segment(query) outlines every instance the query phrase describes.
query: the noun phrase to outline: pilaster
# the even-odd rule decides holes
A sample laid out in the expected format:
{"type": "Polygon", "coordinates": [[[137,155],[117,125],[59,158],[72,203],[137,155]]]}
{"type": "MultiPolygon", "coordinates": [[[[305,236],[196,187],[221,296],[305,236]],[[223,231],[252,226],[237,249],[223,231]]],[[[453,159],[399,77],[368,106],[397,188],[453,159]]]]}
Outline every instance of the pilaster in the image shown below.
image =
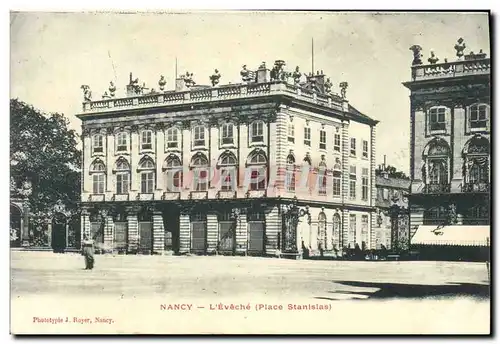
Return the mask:
{"type": "Polygon", "coordinates": [[[218,222],[217,215],[214,213],[207,213],[207,253],[211,253],[216,252],[217,248],[218,240],[220,240],[218,233],[218,222]]]}
{"type": "Polygon", "coordinates": [[[138,218],[136,213],[132,213],[127,215],[128,229],[128,252],[136,253],[138,248],[139,242],[139,237],[138,218]]]}
{"type": "Polygon", "coordinates": [[[348,247],[349,241],[349,210],[345,209],[342,209],[342,219],[341,232],[342,230],[341,238],[342,236],[341,250],[344,248],[348,247]]]}
{"type": "Polygon", "coordinates": [[[105,219],[104,234],[104,249],[106,253],[111,252],[113,251],[114,231],[114,224],[113,217],[108,215],[105,219]]]}
{"type": "Polygon", "coordinates": [[[348,200],[349,186],[349,151],[350,147],[349,136],[349,122],[343,122],[342,125],[342,179],[341,183],[342,187],[341,193],[342,197],[342,201],[345,202],[348,200]]]}
{"type": "Polygon", "coordinates": [[[90,238],[91,234],[90,225],[90,217],[88,212],[84,211],[83,211],[81,215],[81,240],[80,242],[83,242],[84,238],[85,235],[90,238]]]}
{"type": "Polygon", "coordinates": [[[369,230],[369,246],[367,246],[371,249],[376,249],[377,239],[376,241],[377,221],[377,212],[374,211],[370,213],[369,230]]]}
{"type": "Polygon", "coordinates": [[[239,253],[246,253],[247,245],[248,228],[246,219],[246,215],[239,213],[237,220],[236,218],[237,223],[236,232],[236,252],[239,253]]]}
{"type": "Polygon", "coordinates": [[[190,250],[190,243],[191,235],[190,220],[189,213],[187,212],[181,212],[180,214],[179,225],[179,251],[181,254],[184,253],[188,253],[190,250]]]}
{"type": "Polygon", "coordinates": [[[153,253],[161,254],[164,250],[165,240],[165,234],[163,222],[163,217],[161,212],[157,212],[153,213],[153,253]]]}
{"type": "Polygon", "coordinates": [[[281,224],[279,212],[278,207],[275,205],[267,211],[266,210],[265,217],[266,224],[265,229],[265,246],[266,254],[270,255],[274,255],[278,247],[278,233],[280,232],[281,224]]]}

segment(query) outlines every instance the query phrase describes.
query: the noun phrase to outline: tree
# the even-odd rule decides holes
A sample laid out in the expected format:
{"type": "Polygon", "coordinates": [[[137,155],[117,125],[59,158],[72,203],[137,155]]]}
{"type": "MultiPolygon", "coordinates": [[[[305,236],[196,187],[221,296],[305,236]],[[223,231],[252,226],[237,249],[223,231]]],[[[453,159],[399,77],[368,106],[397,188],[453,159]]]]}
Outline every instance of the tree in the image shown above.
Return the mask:
{"type": "Polygon", "coordinates": [[[80,194],[80,178],[81,152],[76,148],[78,136],[75,131],[68,128],[69,121],[62,114],[56,113],[46,114],[17,99],[10,99],[10,156],[11,178],[11,197],[22,197],[27,199],[31,212],[37,218],[47,217],[53,212],[55,204],[63,204],[66,209],[73,212],[77,210],[80,194]]]}
{"type": "Polygon", "coordinates": [[[404,179],[408,180],[410,178],[403,173],[404,172],[398,171],[395,167],[388,165],[384,168],[383,166],[375,170],[377,176],[383,175],[382,174],[383,172],[387,172],[389,177],[394,178],[404,179]]]}

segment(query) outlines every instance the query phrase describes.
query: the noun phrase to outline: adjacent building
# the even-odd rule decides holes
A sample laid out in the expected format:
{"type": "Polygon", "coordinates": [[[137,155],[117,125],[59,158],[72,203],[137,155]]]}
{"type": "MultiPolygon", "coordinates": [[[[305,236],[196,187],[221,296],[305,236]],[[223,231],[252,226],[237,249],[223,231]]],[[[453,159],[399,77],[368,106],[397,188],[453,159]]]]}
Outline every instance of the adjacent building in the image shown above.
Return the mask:
{"type": "Polygon", "coordinates": [[[211,86],[196,85],[192,72],[177,78],[174,90],[166,90],[164,77],[160,78],[158,91],[147,89],[130,75],[126,97],[115,96],[116,87],[112,82],[103,99],[93,101],[89,85],[82,86],[84,93],[83,111],[76,115],[82,122],[83,158],[81,232],[95,237],[104,252],[140,253],[286,255],[298,258],[306,249],[309,254],[339,254],[346,248],[375,248],[376,204],[375,165],[376,121],[354,108],[347,99],[347,82],[339,83],[340,95],[331,91],[333,84],[322,72],[302,74],[297,67],[293,73],[285,71],[285,61],[278,60],[270,70],[263,62],[255,71],[243,66],[241,83],[222,85],[218,69],[210,76],[211,86]]]}
{"type": "Polygon", "coordinates": [[[491,131],[490,102],[490,59],[481,50],[479,53],[465,52],[466,45],[462,38],[455,45],[457,61],[441,61],[432,51],[427,63],[422,62],[421,47],[411,46],[414,56],[411,72],[411,80],[403,84],[411,91],[411,151],[410,168],[412,181],[410,194],[411,226],[419,226],[411,241],[413,245],[435,246],[432,251],[435,259],[443,255],[453,256],[457,246],[482,247],[489,245],[491,160],[490,155],[490,135],[491,131]]]}

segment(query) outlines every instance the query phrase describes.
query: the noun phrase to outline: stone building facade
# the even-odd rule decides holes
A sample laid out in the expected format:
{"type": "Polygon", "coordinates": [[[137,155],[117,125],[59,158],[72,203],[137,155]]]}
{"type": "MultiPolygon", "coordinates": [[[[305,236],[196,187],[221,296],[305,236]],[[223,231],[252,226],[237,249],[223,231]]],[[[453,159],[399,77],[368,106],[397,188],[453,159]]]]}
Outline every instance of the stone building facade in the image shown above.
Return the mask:
{"type": "Polygon", "coordinates": [[[331,92],[332,83],[321,73],[302,75],[297,68],[294,73],[285,72],[283,61],[276,61],[272,69],[267,69],[264,63],[257,70],[241,70],[242,82],[238,84],[219,85],[219,71],[210,76],[211,86],[196,85],[191,74],[187,73],[176,80],[175,90],[166,91],[163,76],[159,82],[160,91],[147,90],[131,77],[125,98],[116,98],[114,84],[101,100],[92,100],[89,86],[83,86],[85,100],[82,112],[76,115],[82,120],[83,155],[81,232],[95,237],[104,252],[142,253],[283,255],[300,256],[305,248],[312,254],[339,253],[344,248],[358,246],[374,247],[376,214],[375,199],[375,130],[377,122],[353,108],[346,98],[347,83],[340,83],[341,95],[331,92]],[[299,212],[294,226],[287,216],[295,209],[299,212]]]}
{"type": "Polygon", "coordinates": [[[459,39],[455,46],[457,53],[457,61],[440,60],[432,51],[427,63],[422,62],[421,46],[412,46],[414,57],[411,73],[411,81],[403,83],[411,92],[411,152],[410,167],[412,183],[410,196],[411,226],[432,225],[490,225],[490,182],[491,178],[490,141],[491,126],[490,107],[490,59],[481,51],[477,53],[463,51],[466,47],[463,39],[459,39]]]}

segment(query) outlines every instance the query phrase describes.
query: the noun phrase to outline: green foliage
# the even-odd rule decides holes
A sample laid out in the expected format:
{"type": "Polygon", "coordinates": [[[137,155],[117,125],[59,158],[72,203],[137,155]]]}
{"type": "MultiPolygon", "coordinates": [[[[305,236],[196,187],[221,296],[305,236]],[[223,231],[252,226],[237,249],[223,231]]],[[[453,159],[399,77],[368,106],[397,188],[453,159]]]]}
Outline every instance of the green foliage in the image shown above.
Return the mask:
{"type": "Polygon", "coordinates": [[[74,130],[68,129],[68,119],[59,113],[45,114],[30,105],[16,99],[10,99],[10,157],[11,179],[11,197],[17,197],[22,196],[27,198],[32,213],[41,217],[52,212],[55,205],[62,202],[69,211],[75,211],[80,197],[80,180],[81,152],[76,148],[78,136],[74,130]]]}

